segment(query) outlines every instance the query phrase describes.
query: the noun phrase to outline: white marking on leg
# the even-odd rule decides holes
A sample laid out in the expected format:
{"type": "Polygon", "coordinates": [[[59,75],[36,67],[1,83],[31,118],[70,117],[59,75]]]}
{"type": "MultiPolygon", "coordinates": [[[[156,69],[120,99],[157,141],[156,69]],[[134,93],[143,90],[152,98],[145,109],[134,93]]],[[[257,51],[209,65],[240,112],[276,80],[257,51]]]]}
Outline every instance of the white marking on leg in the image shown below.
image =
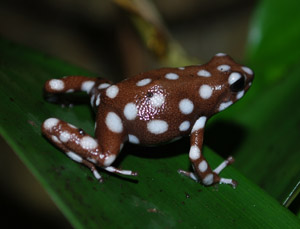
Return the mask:
{"type": "Polygon", "coordinates": [[[242,98],[244,94],[244,90],[243,90],[239,92],[238,92],[236,96],[237,101],[238,100],[242,98]]]}
{"type": "Polygon", "coordinates": [[[208,166],[206,161],[204,160],[198,165],[198,170],[199,168],[200,172],[205,172],[207,170],[208,166]]]}
{"type": "Polygon", "coordinates": [[[198,71],[197,74],[198,76],[205,77],[211,77],[211,73],[206,70],[202,69],[198,71]]]}
{"type": "Polygon", "coordinates": [[[94,164],[97,164],[97,161],[95,159],[89,157],[86,159],[94,164]]]}
{"type": "Polygon", "coordinates": [[[194,105],[192,101],[188,99],[182,99],[179,103],[179,108],[181,112],[181,113],[186,115],[192,113],[193,109],[194,109],[194,105]]]}
{"type": "Polygon", "coordinates": [[[100,94],[98,94],[96,101],[96,106],[99,106],[100,104],[100,94]]]}
{"type": "Polygon", "coordinates": [[[69,132],[65,131],[61,132],[59,137],[60,141],[65,143],[69,141],[71,137],[71,134],[69,132]]]}
{"type": "Polygon", "coordinates": [[[166,79],[173,80],[177,80],[179,77],[179,75],[174,73],[167,73],[165,76],[166,79]]]}
{"type": "Polygon", "coordinates": [[[109,130],[115,133],[121,133],[123,130],[123,126],[121,118],[115,113],[113,112],[109,112],[106,117],[106,118],[105,122],[109,130]]]}
{"type": "Polygon", "coordinates": [[[179,127],[179,130],[182,131],[187,131],[190,127],[190,122],[189,121],[185,121],[181,123],[179,127]]]}
{"type": "Polygon", "coordinates": [[[143,79],[137,82],[136,85],[139,86],[144,86],[148,84],[152,81],[150,78],[146,78],[144,79],[143,79]]]}
{"type": "Polygon", "coordinates": [[[103,83],[99,85],[98,88],[99,90],[104,89],[110,86],[112,84],[105,83],[103,83]]]}
{"type": "Polygon", "coordinates": [[[73,152],[72,153],[71,151],[66,153],[67,155],[68,156],[73,160],[80,163],[82,162],[82,157],[73,152]]]}
{"type": "Polygon", "coordinates": [[[80,144],[80,146],[84,149],[89,150],[94,149],[99,146],[98,145],[97,141],[93,138],[89,136],[85,136],[81,139],[80,144]]]}
{"type": "Polygon", "coordinates": [[[200,158],[201,154],[201,152],[198,146],[194,145],[190,147],[189,156],[190,159],[192,160],[196,160],[200,158]]]}
{"type": "Polygon", "coordinates": [[[114,85],[111,86],[106,89],[106,94],[109,98],[113,99],[114,98],[118,95],[119,91],[119,90],[118,86],[114,85]]]}
{"type": "Polygon", "coordinates": [[[81,86],[81,90],[87,92],[85,93],[89,93],[92,88],[95,84],[95,82],[93,81],[86,81],[84,82],[83,82],[81,86]]]}
{"type": "Polygon", "coordinates": [[[206,116],[201,116],[195,123],[193,127],[191,132],[193,133],[194,132],[204,128],[207,118],[206,116]]]}
{"type": "Polygon", "coordinates": [[[135,144],[139,144],[140,142],[138,138],[134,135],[129,134],[128,136],[129,140],[129,142],[135,144]]]}
{"type": "Polygon", "coordinates": [[[116,155],[112,155],[114,154],[110,155],[106,157],[104,162],[104,166],[108,166],[112,164],[116,158],[116,155]]]}
{"type": "Polygon", "coordinates": [[[94,104],[95,95],[94,93],[91,97],[90,103],[92,107],[94,104]]]}
{"type": "Polygon", "coordinates": [[[57,137],[53,135],[52,137],[51,137],[53,142],[57,143],[61,143],[61,142],[57,137]]]}
{"type": "Polygon", "coordinates": [[[55,118],[48,118],[48,119],[44,121],[43,125],[45,129],[50,130],[55,126],[58,124],[59,120],[55,118]]]}
{"type": "Polygon", "coordinates": [[[202,99],[208,99],[212,96],[213,90],[209,85],[203,84],[205,85],[202,85],[199,89],[199,94],[202,99]]]}
{"type": "Polygon", "coordinates": [[[208,174],[202,181],[203,184],[206,185],[211,185],[213,182],[213,174],[208,174]]]}
{"type": "Polygon", "coordinates": [[[190,174],[189,174],[191,179],[195,180],[193,181],[198,181],[198,179],[194,173],[190,172],[190,174]]]}
{"type": "Polygon", "coordinates": [[[218,174],[228,165],[228,161],[226,160],[224,161],[216,168],[214,170],[215,173],[218,174]]]}
{"type": "Polygon", "coordinates": [[[64,89],[65,87],[65,85],[63,81],[58,79],[53,79],[49,81],[49,85],[52,90],[60,91],[64,89]]]}
{"type": "Polygon", "coordinates": [[[168,123],[166,121],[160,120],[152,120],[147,123],[147,128],[150,133],[157,134],[161,134],[167,131],[168,129],[168,123]]]}
{"type": "Polygon", "coordinates": [[[137,109],[136,105],[133,103],[129,103],[125,105],[124,110],[123,112],[125,117],[126,117],[126,119],[130,120],[134,120],[136,118],[138,110],[137,109]]]}
{"type": "Polygon", "coordinates": [[[93,171],[93,173],[94,177],[98,180],[102,179],[101,178],[101,176],[95,168],[93,171]]]}

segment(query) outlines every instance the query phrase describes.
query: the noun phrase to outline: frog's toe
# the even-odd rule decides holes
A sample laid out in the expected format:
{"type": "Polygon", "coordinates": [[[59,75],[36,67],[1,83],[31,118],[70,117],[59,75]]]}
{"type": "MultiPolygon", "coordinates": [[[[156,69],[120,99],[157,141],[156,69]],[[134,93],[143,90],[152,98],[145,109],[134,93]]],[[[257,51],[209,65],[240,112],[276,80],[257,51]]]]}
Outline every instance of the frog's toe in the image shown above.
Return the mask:
{"type": "Polygon", "coordinates": [[[219,184],[227,184],[231,185],[235,190],[236,186],[237,188],[238,182],[232,179],[226,178],[220,178],[219,184]]]}

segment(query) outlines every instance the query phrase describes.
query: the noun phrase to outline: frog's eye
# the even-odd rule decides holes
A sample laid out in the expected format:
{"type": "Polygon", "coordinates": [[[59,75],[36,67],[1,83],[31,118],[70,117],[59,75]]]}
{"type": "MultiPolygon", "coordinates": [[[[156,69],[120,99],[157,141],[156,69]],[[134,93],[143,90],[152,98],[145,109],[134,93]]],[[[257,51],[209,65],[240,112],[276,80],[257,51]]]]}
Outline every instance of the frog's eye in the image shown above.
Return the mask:
{"type": "Polygon", "coordinates": [[[245,77],[239,73],[238,72],[235,72],[231,73],[228,79],[228,82],[230,86],[231,91],[236,92],[243,90],[245,85],[245,77]]]}

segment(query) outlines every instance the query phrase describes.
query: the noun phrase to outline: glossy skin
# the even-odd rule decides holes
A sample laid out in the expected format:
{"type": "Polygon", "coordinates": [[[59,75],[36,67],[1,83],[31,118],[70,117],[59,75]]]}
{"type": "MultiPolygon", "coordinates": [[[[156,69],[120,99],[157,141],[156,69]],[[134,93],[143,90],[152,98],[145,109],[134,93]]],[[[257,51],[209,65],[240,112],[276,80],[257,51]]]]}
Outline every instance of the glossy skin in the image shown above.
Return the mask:
{"type": "Polygon", "coordinates": [[[68,155],[71,159],[84,164],[90,168],[98,180],[103,181],[95,166],[100,167],[108,171],[128,175],[137,175],[137,173],[127,170],[121,170],[111,166],[121,149],[124,142],[128,141],[135,144],[153,145],[170,141],[182,136],[189,134],[191,145],[189,156],[194,172],[179,170],[178,172],[206,185],[217,183],[226,183],[236,187],[236,183],[233,179],[222,178],[217,174],[234,160],[231,156],[213,171],[201,153],[205,123],[212,115],[226,108],[241,98],[251,85],[253,78],[253,70],[235,63],[228,55],[220,53],[213,57],[211,61],[204,65],[198,66],[190,66],[182,68],[166,68],[150,71],[125,80],[117,84],[113,84],[105,79],[91,78],[80,76],[71,76],[60,79],[53,79],[46,82],[45,91],[49,93],[61,93],[77,91],[85,91],[91,96],[91,103],[97,112],[95,128],[95,138],[91,137],[82,130],[63,121],[53,118],[47,119],[42,126],[42,131],[45,136],[68,155]]]}

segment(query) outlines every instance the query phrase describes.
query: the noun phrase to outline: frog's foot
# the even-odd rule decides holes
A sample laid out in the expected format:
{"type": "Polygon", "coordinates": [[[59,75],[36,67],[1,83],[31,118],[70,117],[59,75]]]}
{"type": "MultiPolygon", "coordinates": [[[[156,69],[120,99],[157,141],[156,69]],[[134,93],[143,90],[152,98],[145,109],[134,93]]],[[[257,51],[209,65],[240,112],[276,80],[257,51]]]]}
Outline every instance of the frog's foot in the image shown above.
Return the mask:
{"type": "MultiPolygon", "coordinates": [[[[238,182],[232,179],[231,179],[219,177],[219,173],[228,165],[232,164],[234,161],[233,157],[230,156],[224,161],[214,170],[211,172],[208,171],[205,175],[203,178],[198,178],[201,176],[197,176],[196,173],[182,170],[178,170],[178,173],[188,177],[192,179],[197,182],[200,182],[207,186],[217,183],[222,184],[229,184],[234,188],[236,188],[238,182]]],[[[204,172],[203,174],[200,175],[204,175],[204,172]]]]}

